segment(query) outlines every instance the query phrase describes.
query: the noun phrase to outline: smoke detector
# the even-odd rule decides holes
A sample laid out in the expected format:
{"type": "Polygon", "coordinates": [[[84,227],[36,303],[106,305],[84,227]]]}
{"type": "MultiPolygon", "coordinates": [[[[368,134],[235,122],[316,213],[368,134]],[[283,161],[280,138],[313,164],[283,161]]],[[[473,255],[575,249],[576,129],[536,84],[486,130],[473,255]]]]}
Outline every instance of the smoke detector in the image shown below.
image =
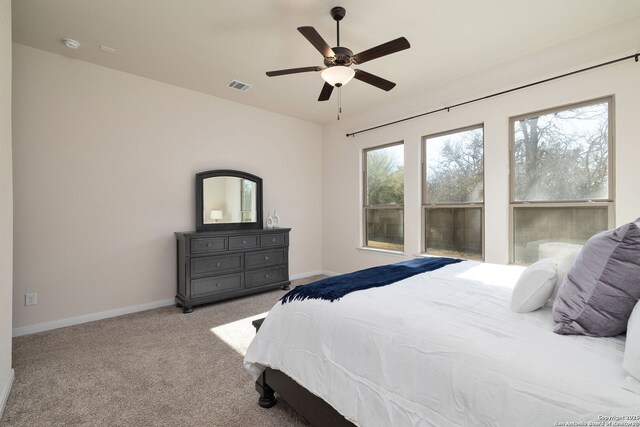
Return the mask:
{"type": "Polygon", "coordinates": [[[77,41],[73,39],[67,38],[65,38],[62,40],[66,47],[73,50],[77,50],[80,46],[80,43],[77,41]]]}

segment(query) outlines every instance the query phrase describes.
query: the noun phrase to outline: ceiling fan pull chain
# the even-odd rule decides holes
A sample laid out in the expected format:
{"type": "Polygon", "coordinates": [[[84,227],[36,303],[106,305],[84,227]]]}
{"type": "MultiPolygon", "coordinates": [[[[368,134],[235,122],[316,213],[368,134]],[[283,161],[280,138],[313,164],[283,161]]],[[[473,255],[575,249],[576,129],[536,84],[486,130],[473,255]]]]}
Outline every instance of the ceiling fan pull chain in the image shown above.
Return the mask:
{"type": "Polygon", "coordinates": [[[341,105],[341,87],[338,87],[338,104],[339,102],[338,108],[339,106],[338,111],[337,120],[340,120],[340,116],[342,112],[341,105]]]}

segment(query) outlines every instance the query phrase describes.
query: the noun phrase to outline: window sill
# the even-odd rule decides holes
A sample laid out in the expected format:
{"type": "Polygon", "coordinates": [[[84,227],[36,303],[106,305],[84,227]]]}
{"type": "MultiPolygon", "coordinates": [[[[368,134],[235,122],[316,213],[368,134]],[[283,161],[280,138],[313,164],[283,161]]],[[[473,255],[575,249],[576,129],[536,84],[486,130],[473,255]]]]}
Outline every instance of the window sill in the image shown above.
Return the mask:
{"type": "Polygon", "coordinates": [[[458,256],[448,255],[432,254],[424,253],[420,253],[415,255],[417,257],[443,257],[454,258],[472,261],[484,262],[484,258],[468,257],[458,256]]]}
{"type": "Polygon", "coordinates": [[[401,251],[397,251],[385,249],[381,249],[368,247],[357,247],[356,249],[360,251],[378,253],[383,255],[387,255],[399,257],[403,257],[406,255],[405,252],[401,251]]]}

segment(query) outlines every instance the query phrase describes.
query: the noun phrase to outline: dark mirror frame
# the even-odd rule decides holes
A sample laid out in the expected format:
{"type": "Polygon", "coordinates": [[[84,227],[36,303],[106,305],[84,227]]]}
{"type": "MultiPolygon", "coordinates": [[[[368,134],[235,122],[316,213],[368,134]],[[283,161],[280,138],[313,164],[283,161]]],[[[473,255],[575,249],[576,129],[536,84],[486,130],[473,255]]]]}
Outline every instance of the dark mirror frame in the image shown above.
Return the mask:
{"type": "Polygon", "coordinates": [[[233,170],[212,170],[203,172],[196,173],[196,231],[209,231],[224,230],[247,229],[263,229],[263,202],[262,179],[259,177],[245,172],[233,170]],[[224,176],[235,177],[252,181],[256,183],[256,222],[234,223],[205,224],[203,216],[203,180],[208,178],[217,177],[226,177],[224,176]]]}

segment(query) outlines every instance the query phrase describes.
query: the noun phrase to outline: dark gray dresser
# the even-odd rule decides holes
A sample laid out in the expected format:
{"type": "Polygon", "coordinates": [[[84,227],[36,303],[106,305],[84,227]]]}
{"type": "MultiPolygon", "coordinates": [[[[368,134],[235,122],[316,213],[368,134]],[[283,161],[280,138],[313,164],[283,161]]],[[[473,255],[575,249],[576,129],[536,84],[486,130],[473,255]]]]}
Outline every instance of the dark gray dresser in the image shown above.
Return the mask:
{"type": "Polygon", "coordinates": [[[193,306],[277,288],[287,289],[290,284],[288,269],[288,252],[290,228],[276,228],[274,229],[255,229],[175,233],[177,240],[177,290],[176,301],[185,313],[193,311],[193,306]]]}

